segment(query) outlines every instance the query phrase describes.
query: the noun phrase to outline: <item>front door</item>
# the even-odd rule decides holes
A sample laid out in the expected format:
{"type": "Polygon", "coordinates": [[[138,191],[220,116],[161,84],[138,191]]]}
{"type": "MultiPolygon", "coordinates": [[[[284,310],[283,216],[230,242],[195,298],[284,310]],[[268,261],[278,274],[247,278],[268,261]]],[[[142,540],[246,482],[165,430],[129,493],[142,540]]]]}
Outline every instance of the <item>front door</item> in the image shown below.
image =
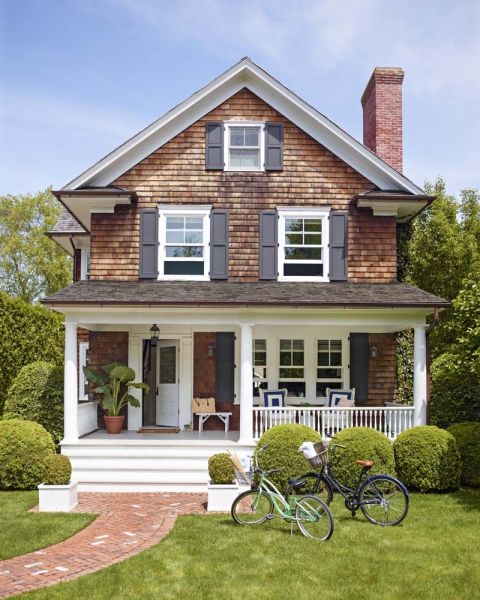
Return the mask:
{"type": "Polygon", "coordinates": [[[159,340],[157,348],[158,366],[158,380],[156,404],[156,424],[159,426],[165,426],[178,427],[179,421],[179,392],[178,369],[178,340],[159,340]]]}

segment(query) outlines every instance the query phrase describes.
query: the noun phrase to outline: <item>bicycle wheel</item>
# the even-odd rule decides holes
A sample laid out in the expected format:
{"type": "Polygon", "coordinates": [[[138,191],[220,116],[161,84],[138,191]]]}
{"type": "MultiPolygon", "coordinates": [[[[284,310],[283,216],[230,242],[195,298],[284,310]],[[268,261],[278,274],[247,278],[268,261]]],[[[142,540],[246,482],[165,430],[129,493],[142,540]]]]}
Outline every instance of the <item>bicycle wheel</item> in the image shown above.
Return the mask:
{"type": "Polygon", "coordinates": [[[332,536],[334,527],[333,517],[327,505],[318,497],[312,495],[308,495],[302,497],[298,502],[296,508],[296,516],[298,525],[302,533],[307,537],[323,541],[327,540],[332,536]]]}
{"type": "Polygon", "coordinates": [[[385,475],[379,475],[370,478],[362,487],[359,493],[359,499],[360,507],[367,520],[374,524],[385,526],[392,526],[397,525],[402,522],[408,513],[409,503],[409,498],[408,493],[402,483],[395,478],[385,475]]]}
{"type": "Polygon", "coordinates": [[[332,502],[333,498],[333,490],[330,484],[322,477],[321,477],[316,480],[313,488],[311,493],[317,497],[318,497],[328,505],[332,502]]]}
{"type": "Polygon", "coordinates": [[[296,491],[290,484],[287,488],[285,495],[287,498],[292,495],[300,496],[309,495],[314,495],[318,497],[328,505],[330,504],[333,499],[333,491],[329,483],[324,480],[323,477],[319,477],[309,475],[301,476],[297,479],[305,479],[306,485],[296,491]]]}
{"type": "Polygon", "coordinates": [[[274,510],[272,499],[264,491],[258,490],[247,490],[236,498],[232,505],[231,514],[236,523],[244,525],[259,524],[265,521],[274,510]]]}

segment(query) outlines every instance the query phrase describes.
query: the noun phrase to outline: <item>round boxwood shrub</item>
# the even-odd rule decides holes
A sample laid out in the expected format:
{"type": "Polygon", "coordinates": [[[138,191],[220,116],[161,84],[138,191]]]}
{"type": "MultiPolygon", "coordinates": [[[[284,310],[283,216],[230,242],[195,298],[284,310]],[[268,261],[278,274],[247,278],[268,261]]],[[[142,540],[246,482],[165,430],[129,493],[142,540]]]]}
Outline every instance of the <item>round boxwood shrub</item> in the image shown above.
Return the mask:
{"type": "Polygon", "coordinates": [[[70,461],[67,456],[60,454],[47,455],[44,460],[45,474],[43,483],[50,485],[66,485],[70,482],[72,469],[70,461]]]}
{"type": "Polygon", "coordinates": [[[0,421],[0,489],[9,490],[26,490],[35,488],[44,481],[45,473],[45,467],[44,463],[46,456],[54,454],[55,448],[51,435],[39,423],[18,419],[0,421]]]}
{"type": "Polygon", "coordinates": [[[464,422],[450,426],[447,431],[453,435],[456,441],[460,454],[460,475],[461,483],[468,486],[480,487],[480,422],[464,422]]]}
{"type": "Polygon", "coordinates": [[[228,453],[218,453],[210,457],[208,461],[208,468],[210,479],[213,484],[232,484],[235,479],[235,470],[228,453]]]}
{"type": "Polygon", "coordinates": [[[403,483],[409,487],[415,488],[423,492],[432,491],[440,491],[457,488],[459,484],[460,468],[460,457],[455,438],[445,430],[440,429],[435,426],[418,426],[401,433],[394,443],[395,464],[398,476],[403,483]]]}
{"type": "Polygon", "coordinates": [[[336,443],[346,447],[334,449],[331,453],[332,467],[335,477],[342,483],[351,487],[355,487],[362,469],[356,464],[356,460],[372,460],[376,464],[369,470],[369,474],[386,474],[395,475],[395,464],[392,443],[384,434],[373,429],[365,427],[354,427],[344,429],[335,434],[331,443],[336,443]]]}
{"type": "Polygon", "coordinates": [[[16,418],[34,421],[42,425],[52,436],[57,445],[63,436],[63,369],[50,363],[42,361],[37,361],[24,366],[18,373],[8,391],[3,418],[8,419],[16,418]]]}
{"type": "Polygon", "coordinates": [[[297,477],[313,469],[310,464],[298,450],[301,444],[306,441],[316,442],[321,441],[321,436],[314,430],[308,426],[296,424],[274,426],[266,431],[257,443],[255,453],[264,446],[268,445],[267,449],[258,455],[259,466],[267,470],[278,468],[283,469],[278,473],[272,474],[269,478],[279,487],[280,491],[285,491],[288,484],[288,479],[297,477]]]}

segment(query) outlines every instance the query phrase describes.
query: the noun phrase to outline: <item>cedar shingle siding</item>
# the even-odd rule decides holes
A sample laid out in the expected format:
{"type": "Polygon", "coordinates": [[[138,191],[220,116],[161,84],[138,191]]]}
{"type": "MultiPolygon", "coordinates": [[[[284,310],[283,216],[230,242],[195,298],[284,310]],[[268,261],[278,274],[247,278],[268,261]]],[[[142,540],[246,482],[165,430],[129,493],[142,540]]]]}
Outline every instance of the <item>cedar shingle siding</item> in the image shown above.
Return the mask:
{"type": "MultiPolygon", "coordinates": [[[[157,204],[210,204],[215,208],[229,208],[229,280],[257,281],[259,276],[259,211],[280,206],[329,206],[337,210],[348,210],[352,195],[373,189],[374,185],[359,174],[248,90],[244,89],[191,126],[112,183],[138,193],[138,205],[130,207],[118,206],[114,215],[93,214],[91,229],[91,279],[136,280],[139,272],[139,215],[141,209],[153,207],[157,204]],[[246,173],[205,170],[205,126],[207,122],[234,119],[280,122],[284,124],[283,170],[260,173],[246,173]]],[[[389,218],[375,218],[350,207],[349,230],[349,279],[353,281],[389,282],[396,280],[395,221],[389,218]]]]}

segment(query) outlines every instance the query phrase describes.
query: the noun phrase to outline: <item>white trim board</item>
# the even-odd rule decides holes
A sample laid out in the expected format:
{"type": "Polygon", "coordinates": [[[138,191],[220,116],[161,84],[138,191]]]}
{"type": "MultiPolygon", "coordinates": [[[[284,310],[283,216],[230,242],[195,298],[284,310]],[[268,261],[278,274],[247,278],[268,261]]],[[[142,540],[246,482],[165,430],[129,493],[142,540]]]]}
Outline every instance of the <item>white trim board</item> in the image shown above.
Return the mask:
{"type": "Polygon", "coordinates": [[[146,157],[243,88],[247,88],[364,176],[381,189],[401,191],[414,194],[424,194],[423,190],[389,165],[351,136],[272,77],[248,58],[244,58],[238,63],[102,159],[65,186],[63,190],[74,190],[83,186],[106,186],[146,157]]]}

